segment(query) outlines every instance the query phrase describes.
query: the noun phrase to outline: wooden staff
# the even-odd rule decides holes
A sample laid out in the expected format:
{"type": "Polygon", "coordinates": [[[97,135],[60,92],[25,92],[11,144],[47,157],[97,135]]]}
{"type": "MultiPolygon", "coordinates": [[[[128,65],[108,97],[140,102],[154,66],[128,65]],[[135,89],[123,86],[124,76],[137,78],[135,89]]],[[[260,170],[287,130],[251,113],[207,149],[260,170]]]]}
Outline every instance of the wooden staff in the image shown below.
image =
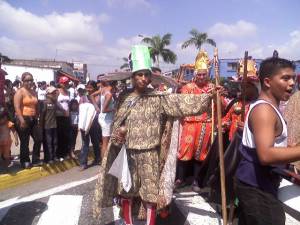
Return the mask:
{"type": "Polygon", "coordinates": [[[215,104],[213,98],[211,101],[211,145],[213,144],[214,140],[214,134],[215,126],[215,122],[214,118],[215,118],[214,106],[215,104]]]}
{"type": "MultiPolygon", "coordinates": [[[[217,114],[218,135],[218,141],[220,168],[220,172],[221,192],[222,207],[222,211],[223,225],[227,225],[227,213],[226,194],[225,179],[224,158],[223,134],[222,131],[222,110],[221,99],[221,95],[219,90],[217,90],[216,93],[217,114]]],[[[219,86],[220,82],[219,68],[218,55],[218,51],[216,47],[214,53],[214,58],[215,76],[216,86],[219,86]]]]}
{"type": "Polygon", "coordinates": [[[247,72],[248,55],[248,51],[245,51],[244,60],[244,68],[242,82],[242,100],[241,119],[243,123],[245,120],[245,113],[246,97],[245,92],[246,84],[247,74],[248,70],[247,72]]]}

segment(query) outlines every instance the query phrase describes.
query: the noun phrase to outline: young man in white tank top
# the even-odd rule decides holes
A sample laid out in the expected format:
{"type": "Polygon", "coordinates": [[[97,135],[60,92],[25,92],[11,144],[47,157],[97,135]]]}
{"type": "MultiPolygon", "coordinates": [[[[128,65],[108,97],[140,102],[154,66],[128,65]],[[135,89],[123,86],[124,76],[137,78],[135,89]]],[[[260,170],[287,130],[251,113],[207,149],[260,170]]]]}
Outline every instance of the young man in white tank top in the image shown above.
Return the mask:
{"type": "Polygon", "coordinates": [[[236,175],[237,181],[237,195],[239,199],[239,206],[240,210],[239,221],[239,225],[249,224],[250,225],[259,224],[263,225],[272,224],[285,225],[285,215],[282,205],[277,198],[277,193],[280,177],[272,173],[272,169],[300,159],[300,146],[287,147],[287,130],[286,125],[279,111],[279,105],[280,101],[287,101],[291,95],[295,82],[295,67],[293,63],[285,59],[272,57],[265,60],[260,64],[259,76],[262,89],[258,101],[251,105],[249,111],[245,124],[242,143],[240,147],[240,151],[243,157],[237,169],[236,175]]]}

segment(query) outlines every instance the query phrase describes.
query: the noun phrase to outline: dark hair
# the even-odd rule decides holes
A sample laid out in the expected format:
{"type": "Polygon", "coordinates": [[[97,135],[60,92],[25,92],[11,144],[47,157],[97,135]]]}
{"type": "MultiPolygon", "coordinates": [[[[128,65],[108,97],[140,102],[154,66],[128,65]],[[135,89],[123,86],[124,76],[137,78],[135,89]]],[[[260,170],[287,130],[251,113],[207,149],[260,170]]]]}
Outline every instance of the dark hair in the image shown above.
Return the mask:
{"type": "Polygon", "coordinates": [[[97,88],[97,83],[93,80],[89,80],[91,81],[88,81],[86,86],[90,85],[91,86],[96,90],[97,88]]]}
{"type": "Polygon", "coordinates": [[[110,81],[108,82],[110,86],[116,86],[118,83],[118,81],[110,81]]]}
{"type": "Polygon", "coordinates": [[[152,72],[162,72],[160,68],[156,67],[151,67],[152,72]]]}
{"type": "Polygon", "coordinates": [[[6,79],[5,78],[5,83],[4,81],[5,86],[12,86],[13,85],[11,81],[12,80],[6,79]]]}
{"type": "Polygon", "coordinates": [[[28,72],[24,72],[21,77],[22,82],[24,80],[26,76],[30,76],[33,77],[33,75],[32,74],[28,72]]]}
{"type": "Polygon", "coordinates": [[[19,80],[15,80],[13,83],[14,88],[15,87],[19,85],[20,85],[21,81],[19,80]]]}
{"type": "Polygon", "coordinates": [[[259,72],[259,77],[261,85],[263,86],[264,80],[264,79],[268,77],[272,77],[274,75],[281,69],[288,68],[292,68],[290,69],[295,70],[295,64],[291,61],[286,59],[274,57],[264,59],[260,65],[259,72]]]}
{"type": "Polygon", "coordinates": [[[55,81],[50,81],[50,86],[52,86],[56,87],[56,85],[55,81]]]}
{"type": "Polygon", "coordinates": [[[4,107],[0,106],[0,119],[4,118],[5,117],[9,118],[8,117],[8,113],[6,109],[4,107]]]}

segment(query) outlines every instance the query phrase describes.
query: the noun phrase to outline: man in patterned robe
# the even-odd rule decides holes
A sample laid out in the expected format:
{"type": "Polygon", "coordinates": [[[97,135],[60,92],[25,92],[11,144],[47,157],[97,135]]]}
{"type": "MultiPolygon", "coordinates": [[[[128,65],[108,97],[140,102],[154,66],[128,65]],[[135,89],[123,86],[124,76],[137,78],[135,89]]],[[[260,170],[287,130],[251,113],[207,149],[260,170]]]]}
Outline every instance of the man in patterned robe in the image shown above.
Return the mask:
{"type": "Polygon", "coordinates": [[[196,95],[174,94],[162,93],[146,88],[151,81],[151,67],[144,66],[144,69],[133,70],[132,79],[134,90],[122,95],[118,105],[116,111],[111,138],[108,149],[104,157],[96,188],[96,192],[95,199],[96,207],[93,215],[99,218],[104,214],[102,208],[113,206],[113,198],[118,195],[121,197],[121,202],[123,217],[126,225],[133,224],[132,215],[132,199],[139,196],[147,207],[147,225],[155,225],[156,209],[159,199],[159,188],[161,160],[161,141],[164,121],[166,117],[180,118],[186,116],[201,114],[210,109],[211,96],[209,93],[196,95]],[[129,169],[132,180],[132,186],[127,193],[119,183],[117,179],[108,173],[111,166],[121,149],[121,144],[125,144],[126,148],[129,169]]]}

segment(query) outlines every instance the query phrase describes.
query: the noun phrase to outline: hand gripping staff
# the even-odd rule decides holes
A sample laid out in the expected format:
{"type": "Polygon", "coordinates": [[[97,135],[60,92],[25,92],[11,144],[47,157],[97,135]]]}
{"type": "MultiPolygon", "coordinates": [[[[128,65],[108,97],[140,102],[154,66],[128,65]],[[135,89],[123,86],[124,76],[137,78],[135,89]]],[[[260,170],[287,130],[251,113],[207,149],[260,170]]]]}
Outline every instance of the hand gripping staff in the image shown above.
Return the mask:
{"type": "MultiPolygon", "coordinates": [[[[219,159],[220,165],[219,163],[220,169],[220,174],[221,190],[222,210],[223,225],[227,225],[227,219],[226,196],[225,179],[224,158],[223,133],[222,135],[222,114],[221,101],[221,97],[220,90],[217,89],[216,94],[217,117],[218,138],[219,159]]],[[[214,53],[214,60],[215,78],[216,86],[219,86],[220,84],[219,64],[218,55],[218,50],[219,49],[215,48],[214,53]]]]}

